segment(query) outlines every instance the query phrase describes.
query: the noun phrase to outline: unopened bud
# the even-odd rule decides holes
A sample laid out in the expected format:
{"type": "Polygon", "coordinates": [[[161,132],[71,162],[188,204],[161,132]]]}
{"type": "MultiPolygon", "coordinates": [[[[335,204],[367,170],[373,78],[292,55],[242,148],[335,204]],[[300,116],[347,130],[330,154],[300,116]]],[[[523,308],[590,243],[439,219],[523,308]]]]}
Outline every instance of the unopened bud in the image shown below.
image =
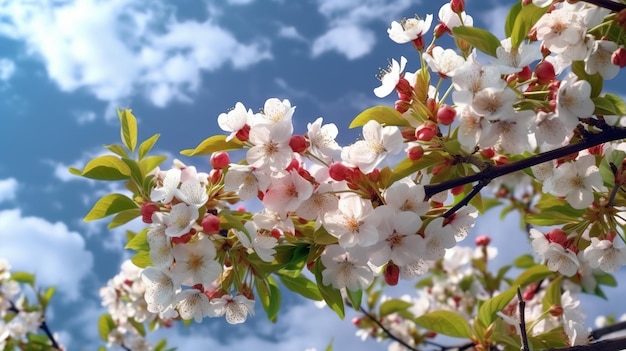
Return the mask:
{"type": "Polygon", "coordinates": [[[452,11],[457,14],[461,14],[465,9],[465,1],[463,0],[451,0],[450,3],[452,11]]]}
{"type": "Polygon", "coordinates": [[[411,147],[407,150],[407,156],[410,160],[415,161],[419,160],[423,155],[424,154],[424,150],[422,146],[418,145],[411,147]]]}
{"type": "Polygon", "coordinates": [[[626,66],[626,49],[622,47],[620,47],[612,53],[611,59],[613,64],[618,66],[622,68],[626,66]]]}
{"type": "Polygon", "coordinates": [[[478,246],[485,247],[489,245],[491,240],[489,236],[483,235],[481,235],[477,237],[476,236],[475,243],[478,246]]]}
{"type": "Polygon", "coordinates": [[[426,121],[426,122],[417,128],[416,127],[415,135],[416,139],[422,141],[428,141],[432,140],[437,133],[437,128],[436,124],[430,121],[426,121]]]}
{"type": "Polygon", "coordinates": [[[549,61],[544,60],[538,64],[535,68],[535,74],[537,78],[537,82],[540,84],[547,84],[554,81],[556,75],[554,67],[549,61]]]}
{"type": "Polygon", "coordinates": [[[399,279],[400,271],[399,267],[395,264],[391,262],[386,265],[385,269],[384,274],[385,281],[388,285],[393,286],[397,285],[399,279]]]}

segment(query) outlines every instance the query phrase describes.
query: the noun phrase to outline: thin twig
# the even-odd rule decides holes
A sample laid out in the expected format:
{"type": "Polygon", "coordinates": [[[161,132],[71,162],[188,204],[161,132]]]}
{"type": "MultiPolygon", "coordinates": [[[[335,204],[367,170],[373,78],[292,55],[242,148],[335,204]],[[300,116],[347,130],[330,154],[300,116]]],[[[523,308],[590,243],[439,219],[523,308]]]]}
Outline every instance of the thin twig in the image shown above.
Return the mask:
{"type": "Polygon", "coordinates": [[[522,351],[530,351],[527,333],[526,329],[525,316],[525,306],[526,304],[523,298],[520,287],[518,285],[517,291],[519,311],[519,316],[520,320],[519,324],[520,328],[520,335],[522,346],[522,351]]]}
{"type": "Polygon", "coordinates": [[[626,321],[622,321],[624,322],[619,322],[611,325],[593,330],[590,334],[591,339],[593,340],[597,340],[601,338],[606,335],[613,333],[617,331],[621,331],[626,330],[626,321]]]}
{"type": "Polygon", "coordinates": [[[490,183],[491,179],[490,178],[486,178],[480,180],[464,198],[443,214],[443,218],[447,218],[466,205],[470,202],[472,198],[478,194],[482,189],[490,183]]]}
{"type": "Polygon", "coordinates": [[[384,326],[383,326],[381,322],[373,316],[361,306],[359,306],[359,310],[369,318],[376,323],[377,326],[382,329],[385,334],[391,339],[399,343],[406,348],[413,351],[417,351],[419,350],[415,348],[410,345],[398,337],[396,336],[389,330],[384,326]]]}

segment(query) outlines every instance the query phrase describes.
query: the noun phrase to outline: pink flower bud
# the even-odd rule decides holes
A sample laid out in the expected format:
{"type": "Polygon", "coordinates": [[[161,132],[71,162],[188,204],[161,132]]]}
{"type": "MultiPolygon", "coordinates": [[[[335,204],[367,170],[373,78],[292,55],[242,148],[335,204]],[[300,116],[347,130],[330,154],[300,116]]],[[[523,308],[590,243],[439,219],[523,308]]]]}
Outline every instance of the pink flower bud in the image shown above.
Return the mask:
{"type": "Polygon", "coordinates": [[[556,75],[554,67],[550,62],[544,60],[538,64],[535,68],[535,73],[537,80],[539,84],[547,84],[554,81],[556,75]]]}
{"type": "Polygon", "coordinates": [[[422,141],[428,141],[432,140],[437,133],[437,128],[436,124],[430,121],[427,121],[416,129],[415,134],[416,139],[422,141]]]}
{"type": "Polygon", "coordinates": [[[465,7],[465,1],[463,0],[451,0],[450,3],[452,11],[458,14],[462,13],[464,11],[465,7]]]}
{"type": "Polygon", "coordinates": [[[451,125],[454,120],[456,116],[456,110],[452,107],[446,104],[445,104],[441,106],[437,112],[437,119],[441,124],[446,125],[451,125]]]}
{"type": "Polygon", "coordinates": [[[152,218],[153,213],[160,211],[159,206],[154,203],[150,202],[143,202],[141,208],[142,221],[145,223],[153,223],[152,218]]]}
{"type": "Polygon", "coordinates": [[[393,286],[397,285],[399,279],[400,271],[399,267],[393,263],[391,262],[386,265],[384,273],[384,277],[385,281],[388,285],[393,286]]]}
{"type": "Polygon", "coordinates": [[[341,181],[346,180],[347,176],[349,172],[349,167],[339,162],[337,162],[330,165],[329,170],[329,175],[333,180],[337,181],[341,181]]]}
{"type": "Polygon", "coordinates": [[[485,247],[489,245],[491,240],[489,236],[484,235],[480,235],[475,239],[475,243],[478,247],[479,246],[485,247]]]}
{"type": "Polygon", "coordinates": [[[612,63],[622,68],[626,66],[626,49],[622,47],[621,47],[614,51],[611,57],[612,63]]]}
{"type": "Polygon", "coordinates": [[[201,224],[204,232],[205,233],[210,235],[219,233],[220,227],[220,221],[219,217],[213,214],[209,213],[202,219],[202,220],[201,224]]]}
{"type": "Polygon", "coordinates": [[[419,160],[423,155],[424,154],[424,150],[422,146],[418,145],[412,147],[407,150],[407,156],[410,160],[415,161],[419,160]]]}
{"type": "Polygon", "coordinates": [[[300,153],[304,152],[307,148],[308,146],[308,142],[304,136],[302,135],[293,135],[290,140],[289,145],[291,147],[292,151],[296,153],[300,153]]]}

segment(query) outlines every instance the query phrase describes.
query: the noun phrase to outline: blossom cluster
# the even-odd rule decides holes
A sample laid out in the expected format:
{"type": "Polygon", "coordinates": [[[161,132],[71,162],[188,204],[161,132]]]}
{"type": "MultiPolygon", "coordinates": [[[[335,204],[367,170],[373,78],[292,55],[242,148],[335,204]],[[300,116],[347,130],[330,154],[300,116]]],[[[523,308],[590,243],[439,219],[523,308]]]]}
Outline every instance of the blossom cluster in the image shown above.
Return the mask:
{"type": "MultiPolygon", "coordinates": [[[[7,260],[0,258],[0,350],[4,350],[7,348],[13,349],[18,345],[30,344],[29,336],[37,334],[44,320],[43,309],[34,305],[30,305],[23,290],[19,280],[11,271],[10,263],[7,260]]],[[[47,341],[42,345],[37,345],[38,349],[43,349],[49,346],[47,341]]]]}
{"type": "Polygon", "coordinates": [[[141,269],[133,264],[129,259],[122,263],[120,272],[108,281],[106,285],[100,288],[99,294],[102,300],[102,306],[106,308],[114,327],[109,330],[106,339],[108,347],[124,347],[131,350],[154,350],[153,345],[145,339],[145,329],[144,324],[148,324],[151,330],[162,326],[169,327],[172,321],[160,319],[158,314],[148,311],[144,295],[147,289],[141,278],[141,269]]]}

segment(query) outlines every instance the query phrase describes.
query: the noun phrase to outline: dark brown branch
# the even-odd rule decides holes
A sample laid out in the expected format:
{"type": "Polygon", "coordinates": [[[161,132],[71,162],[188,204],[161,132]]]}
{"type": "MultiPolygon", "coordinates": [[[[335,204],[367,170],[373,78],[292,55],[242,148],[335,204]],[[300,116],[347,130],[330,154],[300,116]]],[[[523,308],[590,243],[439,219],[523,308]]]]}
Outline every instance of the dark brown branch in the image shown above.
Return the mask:
{"type": "Polygon", "coordinates": [[[603,340],[586,345],[580,345],[563,348],[553,349],[548,350],[551,351],[616,351],[626,349],[626,337],[603,340]]]}
{"type": "Polygon", "coordinates": [[[626,5],[623,4],[618,2],[614,2],[610,0],[581,0],[584,2],[608,9],[615,12],[619,12],[624,9],[626,8],[626,5]]]}
{"type": "Polygon", "coordinates": [[[526,329],[525,316],[525,302],[522,295],[520,287],[518,287],[517,290],[519,313],[520,323],[519,321],[520,331],[520,335],[522,346],[521,351],[530,351],[528,342],[528,338],[526,329]]]}
{"type": "Polygon", "coordinates": [[[626,330],[626,321],[622,321],[624,322],[620,322],[601,328],[597,329],[591,332],[590,336],[592,340],[597,340],[601,338],[606,335],[619,331],[621,331],[626,330]]]}
{"type": "Polygon", "coordinates": [[[522,160],[503,165],[488,167],[484,170],[471,175],[450,180],[442,183],[425,185],[425,192],[427,199],[436,194],[453,188],[459,186],[479,181],[487,181],[528,168],[539,164],[560,158],[594,146],[600,145],[609,142],[626,138],[626,128],[618,127],[609,127],[601,132],[591,135],[583,141],[532,156],[522,160]]]}
{"type": "Polygon", "coordinates": [[[363,307],[359,306],[359,310],[370,319],[380,328],[381,328],[386,335],[391,339],[399,343],[406,348],[413,351],[417,351],[419,350],[415,348],[410,345],[398,337],[394,335],[391,331],[384,327],[380,321],[363,308],[363,307]]]}

